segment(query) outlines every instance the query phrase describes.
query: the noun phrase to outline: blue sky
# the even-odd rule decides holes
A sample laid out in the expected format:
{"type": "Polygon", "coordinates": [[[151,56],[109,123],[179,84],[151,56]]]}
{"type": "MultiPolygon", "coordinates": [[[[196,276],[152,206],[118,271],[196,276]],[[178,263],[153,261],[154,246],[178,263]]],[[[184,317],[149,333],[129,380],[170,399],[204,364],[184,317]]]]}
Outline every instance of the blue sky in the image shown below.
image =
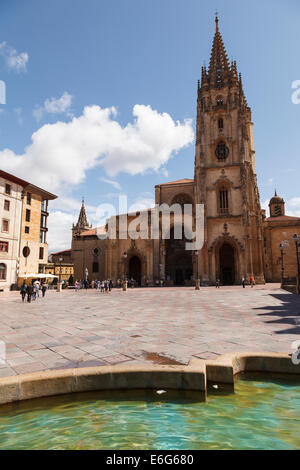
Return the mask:
{"type": "Polygon", "coordinates": [[[6,104],[0,106],[0,164],[2,168],[23,176],[60,195],[60,199],[54,204],[49,236],[50,249],[62,248],[70,244],[70,224],[77,214],[81,199],[84,194],[91,222],[97,223],[97,205],[114,202],[119,191],[128,195],[129,203],[140,202],[151,203],[155,184],[193,176],[194,150],[190,130],[195,125],[197,81],[201,74],[201,65],[208,64],[215,27],[214,18],[215,8],[219,10],[220,28],[229,58],[234,58],[243,77],[244,90],[253,114],[257,172],[262,204],[272,196],[275,188],[286,200],[289,213],[300,216],[299,171],[299,135],[300,106],[292,103],[292,83],[300,79],[299,36],[300,0],[269,0],[246,2],[238,0],[215,0],[214,4],[200,0],[54,0],[49,1],[33,0],[0,0],[0,80],[5,81],[7,89],[6,104]],[[97,126],[103,126],[107,135],[111,135],[111,142],[100,142],[94,133],[97,126]],[[61,154],[55,150],[66,136],[68,141],[61,154]],[[83,117],[83,108],[88,106],[91,112],[83,117]],[[100,147],[103,153],[100,159],[94,154],[100,147]],[[35,145],[27,149],[35,132],[35,145]],[[73,144],[78,150],[76,155],[71,154],[73,144]],[[74,119],[75,125],[66,127],[62,123],[70,123],[74,119]],[[90,134],[93,144],[85,142],[90,134]],[[88,128],[88,133],[82,135],[82,128],[88,128]],[[145,130],[148,124],[151,129],[150,135],[145,130]]]}

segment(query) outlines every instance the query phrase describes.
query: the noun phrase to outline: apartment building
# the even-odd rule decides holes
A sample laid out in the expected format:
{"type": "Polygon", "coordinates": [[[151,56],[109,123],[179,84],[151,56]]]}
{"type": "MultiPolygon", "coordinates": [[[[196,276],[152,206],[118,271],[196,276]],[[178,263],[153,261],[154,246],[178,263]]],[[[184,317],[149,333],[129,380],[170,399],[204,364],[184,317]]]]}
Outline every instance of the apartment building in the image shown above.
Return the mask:
{"type": "Polygon", "coordinates": [[[33,273],[31,274],[43,273],[48,260],[47,227],[47,219],[49,215],[48,208],[48,202],[58,197],[26,181],[0,170],[0,220],[1,224],[0,239],[0,289],[4,290],[22,282],[22,275],[33,273]]]}

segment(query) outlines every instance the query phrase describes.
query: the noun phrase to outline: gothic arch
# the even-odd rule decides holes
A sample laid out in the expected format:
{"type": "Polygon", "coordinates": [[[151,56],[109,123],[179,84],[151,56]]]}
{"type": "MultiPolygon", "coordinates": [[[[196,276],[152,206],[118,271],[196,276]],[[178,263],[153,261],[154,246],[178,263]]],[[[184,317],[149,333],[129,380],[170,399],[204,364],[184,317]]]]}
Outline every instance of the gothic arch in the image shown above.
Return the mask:
{"type": "Polygon", "coordinates": [[[140,279],[135,279],[139,284],[143,285],[144,280],[147,276],[147,259],[145,255],[135,246],[131,246],[131,247],[127,252],[127,256],[126,263],[127,267],[126,272],[127,270],[127,276],[130,277],[130,271],[129,273],[130,264],[131,260],[135,258],[139,259],[140,265],[140,279]]]}
{"type": "Polygon", "coordinates": [[[171,205],[176,204],[180,204],[182,207],[183,209],[184,204],[193,204],[193,200],[192,196],[186,193],[181,192],[173,196],[171,202],[172,200],[171,205]]]}
{"type": "Polygon", "coordinates": [[[213,280],[218,278],[225,284],[235,284],[239,283],[244,272],[244,259],[245,249],[242,243],[235,237],[226,232],[216,238],[210,246],[208,251],[209,255],[210,275],[213,280]],[[224,261],[224,257],[227,259],[224,261]]]}

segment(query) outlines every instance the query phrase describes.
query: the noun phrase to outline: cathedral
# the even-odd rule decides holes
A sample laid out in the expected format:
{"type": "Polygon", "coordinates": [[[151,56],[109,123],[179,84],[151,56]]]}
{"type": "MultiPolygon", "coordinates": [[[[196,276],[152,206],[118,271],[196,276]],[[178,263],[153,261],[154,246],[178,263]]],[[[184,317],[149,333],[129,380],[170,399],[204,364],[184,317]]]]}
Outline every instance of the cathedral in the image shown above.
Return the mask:
{"type": "MultiPolygon", "coordinates": [[[[72,258],[74,265],[75,279],[116,279],[133,278],[140,285],[155,285],[162,281],[165,286],[182,285],[194,285],[196,279],[200,279],[202,285],[213,285],[218,278],[223,285],[241,284],[242,277],[249,281],[252,276],[256,283],[279,282],[283,276],[291,278],[297,275],[297,265],[293,235],[300,232],[300,218],[285,216],[285,201],[276,194],[270,201],[270,215],[266,217],[266,211],[261,209],[255,164],[255,154],[251,111],[246,99],[241,78],[235,61],[229,62],[219,28],[219,22],[216,16],[216,27],[209,66],[202,68],[202,75],[198,85],[194,179],[184,179],[156,185],[155,190],[155,205],[202,204],[204,208],[204,242],[201,250],[185,251],[185,240],[174,237],[176,218],[171,218],[170,239],[163,239],[161,225],[156,239],[133,239],[121,233],[119,217],[117,215],[117,238],[113,239],[98,236],[107,232],[107,227],[94,228],[89,225],[83,201],[77,224],[72,228],[72,258]],[[285,251],[279,250],[282,242],[285,251]]],[[[140,215],[138,214],[126,214],[129,222],[140,215]]],[[[148,213],[150,219],[151,208],[148,213]]]]}

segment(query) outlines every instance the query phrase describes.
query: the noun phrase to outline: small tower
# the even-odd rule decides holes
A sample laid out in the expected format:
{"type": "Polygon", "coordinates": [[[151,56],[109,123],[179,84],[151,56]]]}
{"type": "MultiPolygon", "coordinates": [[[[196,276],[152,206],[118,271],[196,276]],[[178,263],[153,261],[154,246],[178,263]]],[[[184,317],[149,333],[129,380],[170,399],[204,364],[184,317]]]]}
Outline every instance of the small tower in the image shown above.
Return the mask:
{"type": "Polygon", "coordinates": [[[285,214],[285,204],[284,199],[280,197],[277,195],[277,191],[275,189],[275,194],[270,201],[269,205],[270,213],[270,217],[275,217],[284,216],[285,214]]]}
{"type": "Polygon", "coordinates": [[[72,231],[72,237],[74,238],[79,235],[84,231],[89,229],[92,228],[92,225],[89,225],[86,214],[84,199],[82,199],[82,204],[79,215],[78,219],[77,224],[73,224],[72,231]]]}

